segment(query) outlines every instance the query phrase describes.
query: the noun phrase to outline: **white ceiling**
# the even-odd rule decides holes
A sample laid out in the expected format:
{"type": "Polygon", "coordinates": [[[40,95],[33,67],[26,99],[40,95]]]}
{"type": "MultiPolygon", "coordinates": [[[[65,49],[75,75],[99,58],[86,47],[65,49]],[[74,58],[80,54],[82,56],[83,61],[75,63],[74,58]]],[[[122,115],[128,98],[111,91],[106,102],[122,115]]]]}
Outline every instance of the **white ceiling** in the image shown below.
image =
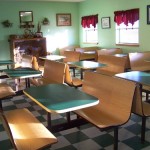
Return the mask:
{"type": "MultiPolygon", "coordinates": [[[[86,0],[20,0],[23,1],[46,1],[59,2],[81,2],[86,0]]],[[[1,1],[21,1],[19,0],[0,0],[1,1]]]]}

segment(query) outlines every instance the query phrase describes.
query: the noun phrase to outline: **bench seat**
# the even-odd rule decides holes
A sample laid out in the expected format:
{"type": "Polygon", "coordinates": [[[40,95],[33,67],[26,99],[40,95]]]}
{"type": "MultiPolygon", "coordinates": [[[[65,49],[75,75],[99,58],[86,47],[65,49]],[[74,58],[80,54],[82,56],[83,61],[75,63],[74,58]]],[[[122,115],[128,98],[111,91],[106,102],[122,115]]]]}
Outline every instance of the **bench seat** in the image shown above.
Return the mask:
{"type": "Polygon", "coordinates": [[[14,90],[13,92],[13,90],[8,84],[4,83],[0,83],[0,110],[4,109],[2,107],[2,100],[3,100],[10,97],[15,95],[16,94],[14,90]]]}
{"type": "Polygon", "coordinates": [[[31,112],[30,112],[25,108],[23,109],[19,109],[13,110],[3,113],[1,111],[1,116],[3,124],[6,130],[15,149],[20,150],[35,150],[45,148],[51,146],[51,144],[56,143],[57,141],[56,137],[41,123],[33,116],[31,112]]]}
{"type": "Polygon", "coordinates": [[[127,58],[123,57],[118,57],[111,55],[99,55],[98,60],[99,63],[102,63],[107,65],[104,67],[100,67],[95,70],[99,73],[100,73],[112,76],[118,73],[120,73],[125,72],[126,66],[127,58]]]}
{"type": "Polygon", "coordinates": [[[30,79],[30,81],[33,85],[38,86],[48,84],[55,83],[59,83],[63,84],[64,82],[65,76],[65,72],[66,64],[61,62],[57,62],[49,60],[45,60],[44,69],[43,76],[40,78],[34,78],[30,79]]]}
{"type": "Polygon", "coordinates": [[[76,114],[85,119],[90,123],[91,123],[103,131],[107,129],[112,128],[114,129],[114,149],[117,150],[118,148],[118,127],[124,124],[129,120],[131,113],[132,103],[136,84],[130,81],[125,80],[93,72],[85,72],[85,74],[82,89],[85,92],[98,98],[100,101],[97,105],[90,107],[74,111],[76,114]]]}

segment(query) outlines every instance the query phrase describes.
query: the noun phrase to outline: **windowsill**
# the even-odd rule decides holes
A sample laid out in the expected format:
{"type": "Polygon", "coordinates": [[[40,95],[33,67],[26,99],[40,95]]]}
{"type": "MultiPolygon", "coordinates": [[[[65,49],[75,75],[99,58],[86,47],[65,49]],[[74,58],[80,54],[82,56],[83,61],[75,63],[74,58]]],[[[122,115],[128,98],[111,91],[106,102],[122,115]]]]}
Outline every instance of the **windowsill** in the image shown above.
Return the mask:
{"type": "Polygon", "coordinates": [[[97,44],[98,46],[98,42],[83,42],[83,44],[97,44]]]}
{"type": "Polygon", "coordinates": [[[120,44],[116,44],[116,46],[128,46],[139,47],[139,44],[135,43],[118,43],[120,44]]]}

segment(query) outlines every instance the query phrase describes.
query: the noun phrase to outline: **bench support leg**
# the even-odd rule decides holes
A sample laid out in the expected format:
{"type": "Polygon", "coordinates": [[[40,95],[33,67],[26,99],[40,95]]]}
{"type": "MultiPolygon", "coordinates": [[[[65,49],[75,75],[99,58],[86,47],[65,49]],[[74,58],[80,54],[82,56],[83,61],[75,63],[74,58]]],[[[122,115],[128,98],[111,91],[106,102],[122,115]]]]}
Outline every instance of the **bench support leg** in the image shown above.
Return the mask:
{"type": "Polygon", "coordinates": [[[73,68],[73,77],[75,77],[75,68],[73,68]]]}
{"type": "Polygon", "coordinates": [[[118,127],[114,127],[114,150],[118,150],[118,127]]]}
{"type": "Polygon", "coordinates": [[[70,112],[68,112],[66,113],[67,121],[69,124],[70,122],[70,112]]]}
{"type": "Polygon", "coordinates": [[[141,133],[141,142],[143,143],[145,140],[145,135],[146,121],[146,117],[144,116],[143,115],[142,120],[141,133]]]}
{"type": "Polygon", "coordinates": [[[83,73],[85,71],[81,68],[80,72],[81,80],[83,79],[83,73]]]}
{"type": "Polygon", "coordinates": [[[50,131],[52,127],[51,118],[51,113],[48,112],[47,115],[47,127],[50,131]]]}
{"type": "Polygon", "coordinates": [[[3,110],[2,105],[2,100],[0,98],[0,110],[3,110]]]}

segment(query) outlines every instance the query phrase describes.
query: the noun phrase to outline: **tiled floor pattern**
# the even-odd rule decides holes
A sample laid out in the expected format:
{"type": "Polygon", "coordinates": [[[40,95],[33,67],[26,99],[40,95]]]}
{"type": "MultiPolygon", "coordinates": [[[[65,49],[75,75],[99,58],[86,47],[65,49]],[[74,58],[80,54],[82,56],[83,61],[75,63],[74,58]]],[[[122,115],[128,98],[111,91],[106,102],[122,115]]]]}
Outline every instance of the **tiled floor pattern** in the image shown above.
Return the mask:
{"type": "MultiPolygon", "coordinates": [[[[101,132],[99,129],[90,124],[87,124],[82,126],[59,132],[54,134],[58,139],[58,143],[52,145],[51,150],[112,150],[113,148],[113,134],[112,130],[106,131],[101,132]]],[[[147,120],[146,139],[145,143],[141,144],[140,140],[140,136],[141,118],[136,116],[137,115],[132,115],[131,118],[128,123],[119,128],[119,150],[150,150],[150,119],[147,120]]],[[[24,95],[20,95],[22,96],[15,96],[14,98],[5,100],[3,101],[3,105],[4,111],[8,111],[14,109],[22,108],[26,107],[27,108],[46,126],[46,112],[43,110],[28,98],[24,95]]],[[[6,133],[1,123],[0,124],[0,150],[13,150],[13,149],[6,133]]],[[[65,116],[64,114],[60,115],[54,114],[52,116],[53,124],[60,122],[65,121],[65,116]]],[[[76,115],[72,114],[72,118],[76,117],[76,115]]]]}

